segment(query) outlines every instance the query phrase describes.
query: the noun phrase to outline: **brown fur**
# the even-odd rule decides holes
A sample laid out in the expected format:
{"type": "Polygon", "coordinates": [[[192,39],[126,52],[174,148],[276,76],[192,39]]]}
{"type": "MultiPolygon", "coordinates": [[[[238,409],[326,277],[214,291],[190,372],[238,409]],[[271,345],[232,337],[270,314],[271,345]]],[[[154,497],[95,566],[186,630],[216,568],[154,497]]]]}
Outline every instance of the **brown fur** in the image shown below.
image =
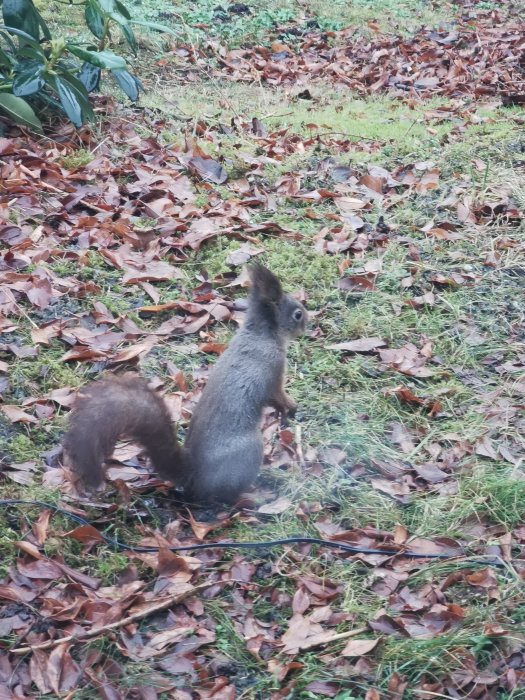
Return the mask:
{"type": "Polygon", "coordinates": [[[141,443],[147,449],[157,471],[165,478],[184,486],[186,494],[191,500],[233,502],[256,478],[263,461],[263,442],[260,426],[265,406],[275,406],[284,416],[295,413],[296,403],[285,393],[286,351],[289,341],[304,332],[307,319],[307,312],[300,303],[283,292],[278,278],[260,264],[251,267],[252,286],[246,321],[215,365],[199,402],[194,411],[183,450],[177,445],[166,408],[159,396],[150,391],[143,379],[125,379],[95,383],[88,388],[72,416],[70,429],[66,437],[65,447],[77,472],[89,484],[99,484],[102,476],[101,463],[110,453],[118,437],[125,434],[141,443]]]}
{"type": "Polygon", "coordinates": [[[118,438],[129,438],[146,447],[155,469],[164,478],[181,484],[186,468],[182,449],[178,446],[167,409],[161,397],[151,390],[144,379],[131,375],[126,375],[92,383],[82,390],[78,397],[70,419],[70,425],[64,441],[64,448],[73,467],[85,484],[93,488],[101,485],[103,476],[102,464],[112,453],[118,438]]]}

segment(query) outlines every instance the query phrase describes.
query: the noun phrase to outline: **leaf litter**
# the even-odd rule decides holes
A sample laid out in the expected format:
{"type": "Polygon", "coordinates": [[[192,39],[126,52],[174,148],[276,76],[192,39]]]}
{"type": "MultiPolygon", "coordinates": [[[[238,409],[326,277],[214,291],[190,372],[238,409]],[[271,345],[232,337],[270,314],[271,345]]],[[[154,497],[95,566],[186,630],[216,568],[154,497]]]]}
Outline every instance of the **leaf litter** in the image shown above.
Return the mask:
{"type": "MultiPolygon", "coordinates": [[[[476,553],[500,557],[523,579],[523,560],[510,555],[525,547],[524,526],[491,523],[481,514],[448,537],[419,537],[404,526],[341,525],[327,501],[296,501],[264,482],[233,516],[174,509],[162,482],[148,471],[138,446],[118,445],[107,473],[131,519],[136,545],[159,547],[158,553],[126,552],[124,565],[110,578],[93,574],[54,544],[57,537],[80,548],[83,558],[97,557],[101,529],[114,522],[116,504],[80,501],[68,469],[52,455],[45,457],[42,484],[60,493],[60,504],[79,515],[96,505],[98,516],[93,526],[70,527],[45,510],[34,520],[10,514],[7,521],[17,553],[0,578],[1,695],[7,698],[32,698],[35,692],[64,696],[91,684],[104,697],[234,698],[251,676],[220,650],[226,628],[251,660],[279,680],[271,698],[289,697],[304,666],[304,652],[315,650],[332,681],[312,680],[304,688],[327,698],[374,679],[390,637],[401,642],[433,640],[461,633],[475,597],[491,603],[501,599],[505,580],[492,567],[477,567],[466,559],[458,570],[426,574],[428,560],[407,558],[404,551],[457,556],[475,537],[476,553]],[[168,547],[230,538],[233,521],[249,529],[253,540],[283,515],[293,518],[302,531],[306,522],[322,537],[386,553],[357,555],[329,550],[314,554],[311,546],[286,547],[281,556],[236,553],[229,559],[220,549],[174,554],[168,547]],[[377,604],[361,612],[345,610],[346,577],[355,575],[355,566],[366,572],[361,584],[377,604]],[[148,664],[147,679],[134,679],[130,691],[124,691],[128,660],[148,664]],[[149,507],[132,498],[154,489],[164,526],[149,518],[149,507]],[[111,656],[85,642],[102,638],[113,648],[111,656]],[[329,573],[340,561],[347,565],[345,581],[329,573]],[[213,612],[218,606],[229,622],[220,624],[213,612]],[[263,601],[274,613],[258,611],[256,601],[263,601]]],[[[273,220],[274,202],[306,202],[306,216],[324,221],[308,243],[320,256],[338,256],[338,295],[375,294],[383,275],[382,255],[391,241],[405,250],[404,304],[419,314],[445,306],[446,290],[481,284],[481,276],[456,261],[445,271],[426,268],[416,242],[381,220],[369,223],[379,202],[383,211],[433,195],[444,185],[440,166],[428,160],[393,167],[320,165],[316,182],[308,171],[287,172],[270,185],[255,177],[286,154],[319,146],[341,156],[354,147],[345,136],[302,136],[270,128],[257,118],[236,121],[244,139],[256,141],[258,155],[247,157],[248,175],[236,180],[222,160],[210,157],[195,140],[166,146],[159,137],[164,124],[149,118],[146,134],[115,114],[111,122],[113,143],[99,142],[86,130],[81,137],[95,155],[87,165],[68,170],[62,159],[78,145],[72,132],[58,126],[54,143],[16,134],[0,139],[0,239],[3,245],[0,293],[2,373],[10,373],[22,358],[43,358],[52,347],[62,365],[78,363],[88,377],[105,368],[142,364],[172,338],[183,344],[182,355],[218,354],[225,348],[215,335],[218,324],[243,319],[234,297],[247,283],[241,266],[265,251],[266,237],[304,241],[304,234],[273,220]],[[231,273],[209,277],[204,270],[198,287],[191,287],[184,267],[193,253],[222,238],[238,243],[226,260],[231,273]],[[134,313],[111,310],[98,297],[106,286],[115,285],[134,313]],[[262,224],[253,214],[261,208],[268,216],[262,224]],[[222,199],[217,188],[228,187],[230,198],[222,199]],[[317,211],[331,205],[330,218],[317,211]]],[[[458,126],[448,138],[461,140],[464,126],[476,118],[465,97],[498,97],[505,104],[519,103],[522,87],[520,23],[500,10],[481,10],[465,2],[453,30],[422,29],[406,39],[376,34],[368,40],[349,31],[305,34],[295,52],[286,50],[278,61],[266,46],[217,52],[217,75],[238,81],[256,75],[269,85],[302,85],[322,80],[369,95],[386,90],[408,101],[439,94],[459,101],[428,110],[427,122],[455,119],[458,126]]],[[[478,409],[490,418],[486,434],[454,435],[436,441],[428,426],[447,417],[447,397],[432,382],[451,373],[465,381],[474,381],[438,354],[427,336],[414,334],[403,344],[392,342],[387,328],[382,336],[345,337],[324,346],[343,366],[358,357],[370,371],[385,379],[382,397],[392,408],[392,419],[383,436],[397,457],[353,468],[376,492],[405,507],[429,494],[445,496],[457,492],[459,471],[475,456],[520,467],[524,446],[509,428],[520,420],[523,356],[486,355],[485,364],[500,377],[512,376],[512,390],[501,383],[478,409]]],[[[396,672],[388,678],[387,693],[401,699],[408,687],[421,698],[437,696],[495,698],[520,688],[525,681],[523,636],[500,614],[483,632],[498,651],[485,660],[458,643],[459,664],[452,670],[424,674],[415,682],[396,672]]],[[[442,245],[451,245],[502,219],[515,227],[523,217],[509,190],[486,191],[484,200],[472,201],[467,178],[453,175],[454,186],[419,232],[442,245]]],[[[270,414],[265,419],[266,473],[303,468],[306,477],[322,474],[328,464],[344,472],[348,454],[337,446],[319,450],[304,444],[270,414]]],[[[46,390],[34,383],[34,394],[14,393],[6,383],[1,410],[8,430],[48,429],[73,403],[76,385],[46,390]]],[[[156,377],[175,421],[187,423],[207,375],[207,368],[182,369],[166,361],[171,384],[156,377]]],[[[21,486],[39,482],[41,465],[28,459],[2,466],[2,476],[21,486]]],[[[498,267],[500,252],[515,244],[499,238],[488,266],[498,267]]],[[[209,141],[219,145],[219,130],[202,120],[209,141]]],[[[323,337],[322,321],[311,333],[314,340],[323,337]]],[[[382,696],[370,687],[366,700],[382,696]]]]}

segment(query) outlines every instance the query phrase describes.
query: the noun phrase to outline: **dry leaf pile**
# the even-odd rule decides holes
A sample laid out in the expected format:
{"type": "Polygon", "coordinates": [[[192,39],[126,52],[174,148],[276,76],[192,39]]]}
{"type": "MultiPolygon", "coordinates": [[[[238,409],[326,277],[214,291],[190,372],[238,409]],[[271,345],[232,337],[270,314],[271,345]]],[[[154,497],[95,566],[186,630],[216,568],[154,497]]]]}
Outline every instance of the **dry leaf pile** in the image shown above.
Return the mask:
{"type": "Polygon", "coordinates": [[[270,85],[293,85],[304,89],[298,96],[310,99],[308,86],[317,80],[328,80],[341,87],[364,93],[376,93],[385,89],[422,96],[439,95],[453,97],[469,95],[479,98],[497,95],[508,105],[525,103],[525,74],[522,62],[523,40],[523,19],[517,6],[501,2],[501,6],[483,10],[471,2],[444,29],[423,28],[407,37],[382,35],[374,23],[369,24],[370,36],[363,36],[355,26],[338,32],[309,32],[299,41],[298,48],[276,40],[270,47],[225,50],[220,46],[211,43],[210,47],[222,70],[234,80],[263,80],[270,85]]]}

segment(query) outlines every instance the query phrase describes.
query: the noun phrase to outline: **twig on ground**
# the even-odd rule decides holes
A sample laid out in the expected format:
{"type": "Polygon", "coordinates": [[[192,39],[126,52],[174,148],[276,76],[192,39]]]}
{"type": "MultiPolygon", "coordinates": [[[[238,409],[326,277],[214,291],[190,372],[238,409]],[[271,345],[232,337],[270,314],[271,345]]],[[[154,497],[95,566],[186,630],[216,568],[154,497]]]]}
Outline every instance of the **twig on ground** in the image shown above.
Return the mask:
{"type": "Polygon", "coordinates": [[[15,305],[20,314],[35,328],[38,328],[38,324],[35,323],[18,303],[12,291],[8,286],[4,286],[3,290],[7,295],[11,297],[12,301],[15,305]]]}
{"type": "Polygon", "coordinates": [[[211,583],[206,583],[195,587],[190,590],[172,595],[147,608],[101,628],[92,628],[80,636],[75,634],[58,639],[50,640],[42,643],[19,648],[11,649],[10,652],[16,655],[23,655],[38,650],[44,650],[58,647],[63,644],[75,644],[80,642],[84,642],[95,637],[105,635],[110,631],[121,628],[131,623],[144,618],[153,613],[161,611],[173,605],[177,604],[203,590],[210,587],[211,583]]]}
{"type": "Polygon", "coordinates": [[[300,467],[303,468],[306,466],[302,445],[302,428],[300,424],[297,424],[295,428],[295,438],[297,455],[300,467]]]}
{"type": "Polygon", "coordinates": [[[370,630],[366,627],[361,627],[350,631],[331,635],[329,633],[318,635],[310,642],[305,645],[301,645],[301,652],[310,649],[336,641],[353,637],[366,632],[370,630]]]}

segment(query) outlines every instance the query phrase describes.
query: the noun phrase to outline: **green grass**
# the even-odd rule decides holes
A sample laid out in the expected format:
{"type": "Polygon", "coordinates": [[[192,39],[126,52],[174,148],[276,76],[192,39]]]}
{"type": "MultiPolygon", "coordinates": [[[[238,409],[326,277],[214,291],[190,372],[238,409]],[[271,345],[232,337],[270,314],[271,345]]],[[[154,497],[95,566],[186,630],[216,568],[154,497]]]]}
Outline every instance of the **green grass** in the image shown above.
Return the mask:
{"type": "Polygon", "coordinates": [[[63,157],[62,162],[63,167],[69,170],[74,170],[82,166],[89,164],[93,160],[93,156],[91,152],[84,149],[79,149],[74,152],[63,157]]]}
{"type": "Polygon", "coordinates": [[[343,1],[311,0],[305,4],[292,0],[279,0],[271,7],[263,0],[252,0],[249,14],[228,13],[229,2],[219,7],[214,0],[183,1],[175,8],[167,3],[159,3],[152,0],[130,0],[131,8],[148,18],[168,22],[195,41],[202,40],[210,34],[234,46],[245,45],[255,42],[267,42],[271,36],[293,43],[296,39],[295,28],[307,29],[309,20],[317,23],[319,30],[330,31],[351,27],[357,31],[370,32],[369,22],[388,32],[396,28],[404,33],[424,25],[434,25],[447,17],[439,7],[430,8],[421,0],[406,0],[399,2],[392,0],[354,0],[350,3],[343,1]],[[217,11],[217,7],[224,8],[224,12],[217,11]]]}

